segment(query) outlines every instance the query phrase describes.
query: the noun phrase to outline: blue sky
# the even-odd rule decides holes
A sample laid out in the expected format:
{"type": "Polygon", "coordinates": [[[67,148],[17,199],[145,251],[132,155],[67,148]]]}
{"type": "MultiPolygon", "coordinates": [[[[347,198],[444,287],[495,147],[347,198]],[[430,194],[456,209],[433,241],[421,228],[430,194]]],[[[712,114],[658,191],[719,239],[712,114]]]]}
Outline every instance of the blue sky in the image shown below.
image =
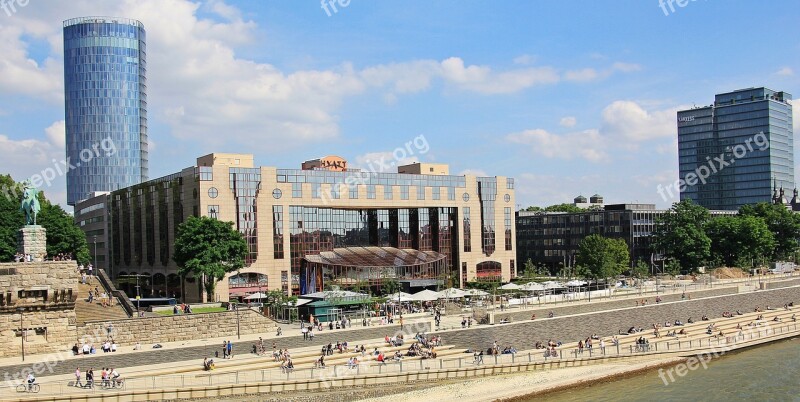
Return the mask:
{"type": "MultiPolygon", "coordinates": [[[[33,0],[11,12],[0,11],[0,170],[23,179],[63,159],[63,63],[61,20],[77,16],[110,15],[141,19],[148,32],[148,83],[151,178],[169,174],[192,164],[195,157],[215,151],[255,153],[257,164],[297,168],[303,160],[336,153],[363,168],[423,134],[430,150],[406,157],[450,164],[451,172],[516,177],[518,203],[522,206],[569,202],[574,196],[601,193],[608,202],[652,202],[664,207],[674,200],[664,200],[655,189],[677,179],[676,109],[712,103],[713,94],[758,85],[800,95],[800,28],[797,23],[800,7],[797,1],[700,0],[660,7],[658,0],[604,1],[353,1],[325,10],[319,1],[219,1],[189,2],[181,0],[110,1],[94,0],[67,2],[33,0]]],[[[50,198],[65,203],[65,180],[62,176],[44,189],[50,198]]]]}

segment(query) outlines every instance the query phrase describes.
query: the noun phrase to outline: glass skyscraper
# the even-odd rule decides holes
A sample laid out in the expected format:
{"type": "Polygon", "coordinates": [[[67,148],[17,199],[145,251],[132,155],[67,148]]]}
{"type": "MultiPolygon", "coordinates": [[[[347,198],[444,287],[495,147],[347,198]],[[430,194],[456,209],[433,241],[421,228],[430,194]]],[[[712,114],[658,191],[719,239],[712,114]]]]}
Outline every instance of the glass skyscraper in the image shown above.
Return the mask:
{"type": "Polygon", "coordinates": [[[112,191],[134,185],[148,179],[146,48],[145,30],[142,23],[136,20],[107,17],[82,17],[64,21],[64,45],[65,110],[66,132],[66,154],[71,167],[67,174],[67,201],[70,206],[88,198],[96,191],[112,191]]]}
{"type": "Polygon", "coordinates": [[[762,87],[738,90],[716,95],[714,104],[677,112],[680,181],[680,200],[691,199],[696,203],[709,209],[734,210],[743,205],[761,202],[771,202],[776,185],[788,192],[794,188],[793,125],[791,94],[762,87]]]}

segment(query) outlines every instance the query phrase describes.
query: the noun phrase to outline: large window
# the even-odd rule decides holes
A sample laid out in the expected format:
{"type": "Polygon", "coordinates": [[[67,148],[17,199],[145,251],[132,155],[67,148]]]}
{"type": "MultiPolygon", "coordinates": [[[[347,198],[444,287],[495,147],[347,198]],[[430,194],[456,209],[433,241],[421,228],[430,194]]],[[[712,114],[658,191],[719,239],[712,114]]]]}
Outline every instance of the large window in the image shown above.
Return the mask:
{"type": "Polygon", "coordinates": [[[471,239],[470,224],[471,226],[470,219],[470,207],[463,207],[463,241],[464,245],[463,246],[464,252],[471,252],[471,239]]]}
{"type": "Polygon", "coordinates": [[[512,251],[512,216],[510,207],[505,207],[504,210],[505,239],[505,251],[512,251]]]}
{"type": "Polygon", "coordinates": [[[477,264],[476,271],[477,281],[488,281],[493,282],[500,281],[502,272],[501,267],[501,263],[494,261],[486,261],[477,264]]]}
{"type": "Polygon", "coordinates": [[[236,205],[236,224],[238,229],[243,236],[248,246],[248,252],[245,259],[245,263],[249,266],[257,259],[258,253],[257,208],[256,202],[261,186],[261,178],[260,169],[256,168],[229,168],[229,185],[234,194],[236,205]]]}
{"type": "Polygon", "coordinates": [[[274,259],[284,259],[283,229],[283,211],[282,206],[273,206],[273,225],[274,259]]]}
{"type": "Polygon", "coordinates": [[[495,203],[497,192],[497,182],[495,177],[481,177],[477,178],[478,184],[478,189],[481,207],[481,229],[482,251],[485,255],[489,256],[494,253],[496,245],[495,232],[495,203]]]}

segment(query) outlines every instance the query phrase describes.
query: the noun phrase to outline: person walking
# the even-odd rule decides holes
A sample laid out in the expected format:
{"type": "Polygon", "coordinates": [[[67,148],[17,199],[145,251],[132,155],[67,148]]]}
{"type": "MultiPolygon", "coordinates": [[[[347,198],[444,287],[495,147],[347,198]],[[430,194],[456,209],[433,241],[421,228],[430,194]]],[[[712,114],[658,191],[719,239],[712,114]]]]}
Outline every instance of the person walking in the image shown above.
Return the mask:
{"type": "Polygon", "coordinates": [[[223,353],[223,359],[226,359],[228,354],[227,341],[223,341],[223,347],[222,345],[223,353]]]}
{"type": "Polygon", "coordinates": [[[79,368],[76,368],[75,373],[75,378],[76,378],[74,386],[77,387],[82,387],[83,385],[81,381],[81,372],[79,368]]]}
{"type": "Polygon", "coordinates": [[[232,344],[229,340],[227,343],[227,354],[229,359],[232,359],[233,355],[232,350],[232,344]]]}

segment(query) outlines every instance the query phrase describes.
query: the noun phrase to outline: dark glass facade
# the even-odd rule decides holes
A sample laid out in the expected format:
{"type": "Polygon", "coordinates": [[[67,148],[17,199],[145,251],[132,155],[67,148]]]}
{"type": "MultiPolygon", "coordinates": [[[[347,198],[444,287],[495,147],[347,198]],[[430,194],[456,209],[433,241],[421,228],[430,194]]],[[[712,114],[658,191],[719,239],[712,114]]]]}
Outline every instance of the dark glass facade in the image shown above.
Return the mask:
{"type": "MultiPolygon", "coordinates": [[[[596,234],[606,237],[625,240],[629,248],[631,266],[636,265],[638,259],[650,264],[652,255],[658,251],[651,249],[651,234],[655,227],[657,218],[666,211],[656,209],[654,204],[616,204],[605,206],[605,210],[574,213],[548,213],[519,211],[516,215],[516,229],[517,261],[523,266],[529,258],[534,265],[546,267],[553,274],[557,274],[564,267],[574,267],[575,258],[578,253],[580,242],[589,235],[596,234]]],[[[712,216],[733,215],[736,211],[711,211],[712,216]]]]}
{"type": "Polygon", "coordinates": [[[111,191],[135,185],[148,179],[146,48],[145,29],[139,21],[120,18],[85,17],[65,21],[63,29],[64,43],[65,120],[66,130],[66,156],[74,168],[67,172],[67,201],[70,206],[88,198],[95,191],[111,191]]]}
{"type": "MultiPolygon", "coordinates": [[[[447,272],[458,273],[457,249],[459,243],[452,241],[457,230],[457,208],[434,208],[350,209],[309,207],[305,206],[290,206],[288,218],[290,222],[290,252],[292,276],[299,278],[294,292],[304,294],[323,290],[324,283],[313,276],[309,276],[305,270],[307,256],[340,249],[362,247],[387,247],[423,251],[434,251],[444,256],[447,272]]],[[[379,281],[371,284],[380,287],[379,281]]]]}
{"type": "Polygon", "coordinates": [[[770,202],[774,184],[789,189],[794,188],[793,123],[791,95],[785,92],[777,92],[763,87],[747,89],[716,95],[714,105],[678,112],[679,178],[688,182],[684,188],[670,190],[676,194],[680,191],[680,200],[691,199],[696,203],[710,209],[736,210],[743,205],[761,202],[770,202]],[[706,176],[701,180],[693,176],[706,176]]]}

